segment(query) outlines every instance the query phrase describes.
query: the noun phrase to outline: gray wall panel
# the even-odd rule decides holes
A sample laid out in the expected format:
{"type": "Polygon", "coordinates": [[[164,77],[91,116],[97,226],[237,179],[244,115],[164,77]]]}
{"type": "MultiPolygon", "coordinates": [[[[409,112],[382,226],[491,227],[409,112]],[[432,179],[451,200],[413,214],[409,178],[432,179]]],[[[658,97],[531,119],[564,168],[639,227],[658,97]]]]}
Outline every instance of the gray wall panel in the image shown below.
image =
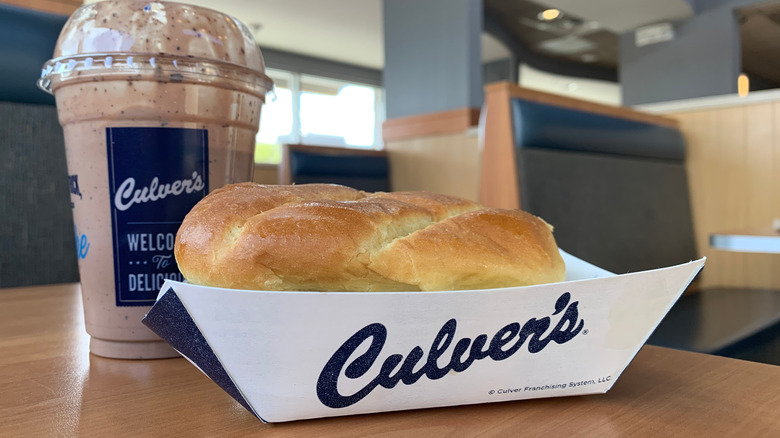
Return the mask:
{"type": "Polygon", "coordinates": [[[735,93],[737,88],[737,78],[741,69],[739,25],[731,7],[721,7],[704,12],[687,22],[675,27],[675,40],[636,48],[634,32],[630,32],[620,36],[620,79],[623,86],[623,104],[631,105],[735,93]]]}
{"type": "Polygon", "coordinates": [[[469,107],[481,108],[483,99],[481,72],[481,56],[482,2],[478,0],[385,0],[384,4],[385,60],[384,82],[386,91],[387,119],[469,107]]]}
{"type": "Polygon", "coordinates": [[[754,0],[692,0],[697,15],[690,20],[675,25],[675,39],[671,41],[642,47],[636,47],[634,32],[629,32],[620,36],[619,48],[620,56],[619,76],[623,89],[623,104],[632,105],[735,93],[737,89],[737,79],[741,70],[741,49],[739,25],[735,13],[736,8],[761,2],[754,0]]]}

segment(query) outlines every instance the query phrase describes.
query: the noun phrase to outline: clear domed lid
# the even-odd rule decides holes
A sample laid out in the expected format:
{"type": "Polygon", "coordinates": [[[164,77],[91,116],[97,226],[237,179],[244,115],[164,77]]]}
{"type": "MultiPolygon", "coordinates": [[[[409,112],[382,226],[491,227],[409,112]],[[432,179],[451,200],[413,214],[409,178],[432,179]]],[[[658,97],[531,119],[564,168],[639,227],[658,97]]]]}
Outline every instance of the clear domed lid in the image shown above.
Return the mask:
{"type": "Polygon", "coordinates": [[[265,67],[261,52],[248,28],[234,17],[206,8],[179,3],[132,0],[108,0],[82,6],[69,19],[61,31],[52,59],[43,66],[39,87],[50,92],[65,81],[93,80],[96,75],[105,76],[154,73],[157,80],[171,79],[180,82],[190,79],[199,82],[209,81],[209,74],[215,78],[227,76],[250,85],[264,95],[272,86],[272,82],[265,73],[265,67]]]}

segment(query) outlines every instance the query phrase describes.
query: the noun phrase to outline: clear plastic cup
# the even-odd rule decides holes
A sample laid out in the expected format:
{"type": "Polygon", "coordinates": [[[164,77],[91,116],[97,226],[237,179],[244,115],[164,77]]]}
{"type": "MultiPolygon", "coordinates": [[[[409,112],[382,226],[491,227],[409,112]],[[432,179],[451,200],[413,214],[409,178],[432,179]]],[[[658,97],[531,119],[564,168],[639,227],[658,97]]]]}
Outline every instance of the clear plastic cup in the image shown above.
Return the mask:
{"type": "Polygon", "coordinates": [[[72,15],[62,30],[52,59],[44,65],[38,86],[54,95],[64,133],[85,317],[91,353],[112,358],[159,358],[178,355],[140,322],[155,300],[165,278],[182,279],[173,256],[173,243],[177,229],[189,209],[209,192],[226,184],[252,180],[254,147],[262,106],[273,82],[266,76],[262,55],[249,30],[236,19],[210,9],[177,3],[125,0],[113,0],[84,5],[72,15]]]}

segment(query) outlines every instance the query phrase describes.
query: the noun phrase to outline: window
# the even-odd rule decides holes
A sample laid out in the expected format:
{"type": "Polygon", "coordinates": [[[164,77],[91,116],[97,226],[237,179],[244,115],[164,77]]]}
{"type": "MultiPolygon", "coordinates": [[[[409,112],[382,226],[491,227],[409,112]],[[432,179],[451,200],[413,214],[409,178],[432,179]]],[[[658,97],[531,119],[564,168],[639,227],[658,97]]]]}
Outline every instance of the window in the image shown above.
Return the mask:
{"type": "Polygon", "coordinates": [[[281,159],[281,143],[306,143],[316,145],[374,148],[381,147],[381,124],[384,119],[384,103],[382,90],[376,87],[269,69],[267,73],[275,82],[275,92],[270,94],[262,111],[260,128],[257,136],[256,163],[278,163],[281,159]]]}
{"type": "Polygon", "coordinates": [[[263,107],[261,113],[260,125],[256,140],[255,162],[262,163],[279,163],[281,159],[281,144],[285,142],[292,142],[293,128],[294,124],[293,119],[293,94],[291,88],[293,75],[288,72],[266,72],[274,82],[274,91],[266,96],[266,102],[263,107]]]}

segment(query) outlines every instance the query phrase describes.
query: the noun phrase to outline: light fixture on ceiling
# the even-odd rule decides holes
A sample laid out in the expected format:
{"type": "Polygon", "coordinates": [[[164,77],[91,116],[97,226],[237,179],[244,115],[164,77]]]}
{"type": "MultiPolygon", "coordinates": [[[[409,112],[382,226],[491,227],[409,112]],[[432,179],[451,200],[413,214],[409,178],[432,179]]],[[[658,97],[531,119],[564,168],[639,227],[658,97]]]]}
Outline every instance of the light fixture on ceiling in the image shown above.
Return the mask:
{"type": "Polygon", "coordinates": [[[598,58],[595,54],[587,53],[582,55],[581,56],[581,60],[584,62],[588,63],[595,62],[598,58]]]}
{"type": "Polygon", "coordinates": [[[593,31],[600,30],[601,26],[599,22],[593,21],[585,21],[581,26],[582,31],[593,31]]]}
{"type": "Polygon", "coordinates": [[[545,40],[537,44],[537,48],[543,51],[559,55],[575,55],[580,56],[582,54],[591,52],[596,49],[596,44],[590,40],[578,37],[574,35],[568,35],[562,37],[545,40]]]}
{"type": "Polygon", "coordinates": [[[538,14],[537,18],[541,21],[551,21],[560,18],[562,14],[561,14],[560,10],[556,9],[546,9],[538,14]]]}
{"type": "Polygon", "coordinates": [[[673,25],[668,22],[663,22],[637,28],[634,32],[635,34],[635,46],[640,47],[670,41],[675,38],[675,33],[673,25]]]}

